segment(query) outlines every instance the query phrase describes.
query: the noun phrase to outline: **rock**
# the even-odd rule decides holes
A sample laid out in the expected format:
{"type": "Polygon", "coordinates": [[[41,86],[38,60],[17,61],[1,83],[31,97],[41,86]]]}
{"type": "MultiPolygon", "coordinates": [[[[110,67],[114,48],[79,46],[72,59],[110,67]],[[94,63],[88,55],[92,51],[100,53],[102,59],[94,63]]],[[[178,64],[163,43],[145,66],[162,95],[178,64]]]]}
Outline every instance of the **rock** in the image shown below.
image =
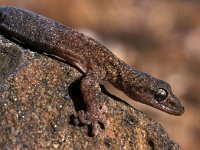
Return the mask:
{"type": "Polygon", "coordinates": [[[0,40],[0,149],[73,149],[77,150],[82,149],[165,149],[181,149],[178,145],[171,140],[165,130],[157,123],[151,119],[147,118],[144,114],[121,101],[107,92],[103,87],[100,101],[100,105],[107,104],[109,112],[105,115],[108,119],[110,123],[108,128],[100,130],[101,132],[99,136],[95,137],[90,137],[90,126],[73,126],[73,116],[79,110],[84,108],[84,104],[81,97],[81,93],[79,87],[79,82],[82,74],[68,64],[64,62],[48,56],[31,51],[24,46],[20,46],[0,35],[0,40]]]}

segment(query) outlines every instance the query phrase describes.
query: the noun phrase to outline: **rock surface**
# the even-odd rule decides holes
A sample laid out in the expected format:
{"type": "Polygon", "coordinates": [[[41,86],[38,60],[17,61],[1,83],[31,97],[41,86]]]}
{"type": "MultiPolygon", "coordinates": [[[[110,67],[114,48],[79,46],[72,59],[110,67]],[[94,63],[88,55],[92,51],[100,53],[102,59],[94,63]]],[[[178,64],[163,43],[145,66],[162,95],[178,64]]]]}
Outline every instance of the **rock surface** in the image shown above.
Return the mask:
{"type": "Polygon", "coordinates": [[[102,93],[100,101],[101,105],[106,104],[109,110],[107,114],[105,114],[110,123],[107,129],[102,129],[100,135],[96,137],[90,137],[90,127],[84,126],[74,126],[72,122],[73,118],[73,114],[76,114],[76,111],[84,108],[79,87],[79,80],[82,75],[74,68],[64,62],[58,60],[29,50],[29,49],[20,46],[5,38],[1,34],[0,39],[0,149],[64,149],[68,150],[73,149],[77,150],[88,149],[175,149],[180,149],[180,146],[173,142],[169,137],[165,130],[157,123],[151,119],[147,118],[144,114],[121,101],[107,92],[102,88],[103,93],[102,93]]]}

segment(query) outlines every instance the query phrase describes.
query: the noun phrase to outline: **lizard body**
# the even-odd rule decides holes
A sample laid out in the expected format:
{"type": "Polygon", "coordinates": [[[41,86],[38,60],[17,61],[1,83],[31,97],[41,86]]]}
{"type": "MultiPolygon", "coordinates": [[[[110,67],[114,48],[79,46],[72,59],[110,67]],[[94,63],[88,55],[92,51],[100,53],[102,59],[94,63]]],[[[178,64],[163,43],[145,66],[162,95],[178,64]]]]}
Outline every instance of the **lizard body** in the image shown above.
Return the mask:
{"type": "Polygon", "coordinates": [[[92,124],[92,131],[94,135],[98,134],[97,126],[99,121],[104,123],[105,119],[101,118],[101,111],[98,103],[99,85],[99,81],[102,80],[110,82],[115,87],[122,91],[131,98],[135,100],[153,107],[173,115],[180,115],[184,112],[184,108],[176,96],[172,92],[170,85],[164,81],[157,79],[146,73],[144,73],[130,66],[118,58],[104,46],[95,40],[75,30],[55,21],[27,10],[19,8],[6,6],[0,6],[0,31],[36,49],[41,52],[56,56],[67,61],[81,71],[85,75],[81,82],[81,90],[86,107],[86,111],[82,110],[78,112],[78,117],[79,121],[85,124],[92,124]]]}

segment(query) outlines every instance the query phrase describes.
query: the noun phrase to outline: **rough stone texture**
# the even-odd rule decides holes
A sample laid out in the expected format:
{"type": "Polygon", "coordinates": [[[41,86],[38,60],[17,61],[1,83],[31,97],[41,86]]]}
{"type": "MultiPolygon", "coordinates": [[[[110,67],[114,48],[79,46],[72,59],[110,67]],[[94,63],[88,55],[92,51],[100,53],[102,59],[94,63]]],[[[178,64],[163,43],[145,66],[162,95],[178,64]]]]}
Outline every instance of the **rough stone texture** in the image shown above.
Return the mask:
{"type": "Polygon", "coordinates": [[[100,135],[96,137],[90,137],[90,127],[84,126],[73,126],[73,114],[76,114],[76,111],[84,108],[79,87],[79,79],[82,75],[74,68],[64,62],[55,59],[29,50],[14,43],[0,36],[0,149],[65,149],[69,150],[72,149],[76,150],[89,149],[160,149],[180,149],[180,147],[170,139],[164,129],[157,123],[151,119],[147,118],[144,114],[124,103],[110,94],[103,88],[104,94],[101,95],[100,101],[101,105],[106,104],[109,110],[108,114],[104,114],[108,119],[110,123],[108,129],[102,131],[100,135]]]}

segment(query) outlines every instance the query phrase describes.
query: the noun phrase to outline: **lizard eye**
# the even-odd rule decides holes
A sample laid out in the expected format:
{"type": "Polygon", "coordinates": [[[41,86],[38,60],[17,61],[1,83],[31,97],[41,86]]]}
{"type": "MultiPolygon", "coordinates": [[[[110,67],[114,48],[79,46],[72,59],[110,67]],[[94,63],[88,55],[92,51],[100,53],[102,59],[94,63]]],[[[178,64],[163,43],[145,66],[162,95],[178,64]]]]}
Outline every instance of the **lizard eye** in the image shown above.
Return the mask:
{"type": "Polygon", "coordinates": [[[0,12],[0,22],[1,22],[5,19],[6,15],[4,13],[0,12]]]}
{"type": "Polygon", "coordinates": [[[155,99],[159,102],[162,102],[163,101],[167,98],[168,94],[168,93],[165,89],[160,88],[156,91],[155,95],[155,99]]]}

